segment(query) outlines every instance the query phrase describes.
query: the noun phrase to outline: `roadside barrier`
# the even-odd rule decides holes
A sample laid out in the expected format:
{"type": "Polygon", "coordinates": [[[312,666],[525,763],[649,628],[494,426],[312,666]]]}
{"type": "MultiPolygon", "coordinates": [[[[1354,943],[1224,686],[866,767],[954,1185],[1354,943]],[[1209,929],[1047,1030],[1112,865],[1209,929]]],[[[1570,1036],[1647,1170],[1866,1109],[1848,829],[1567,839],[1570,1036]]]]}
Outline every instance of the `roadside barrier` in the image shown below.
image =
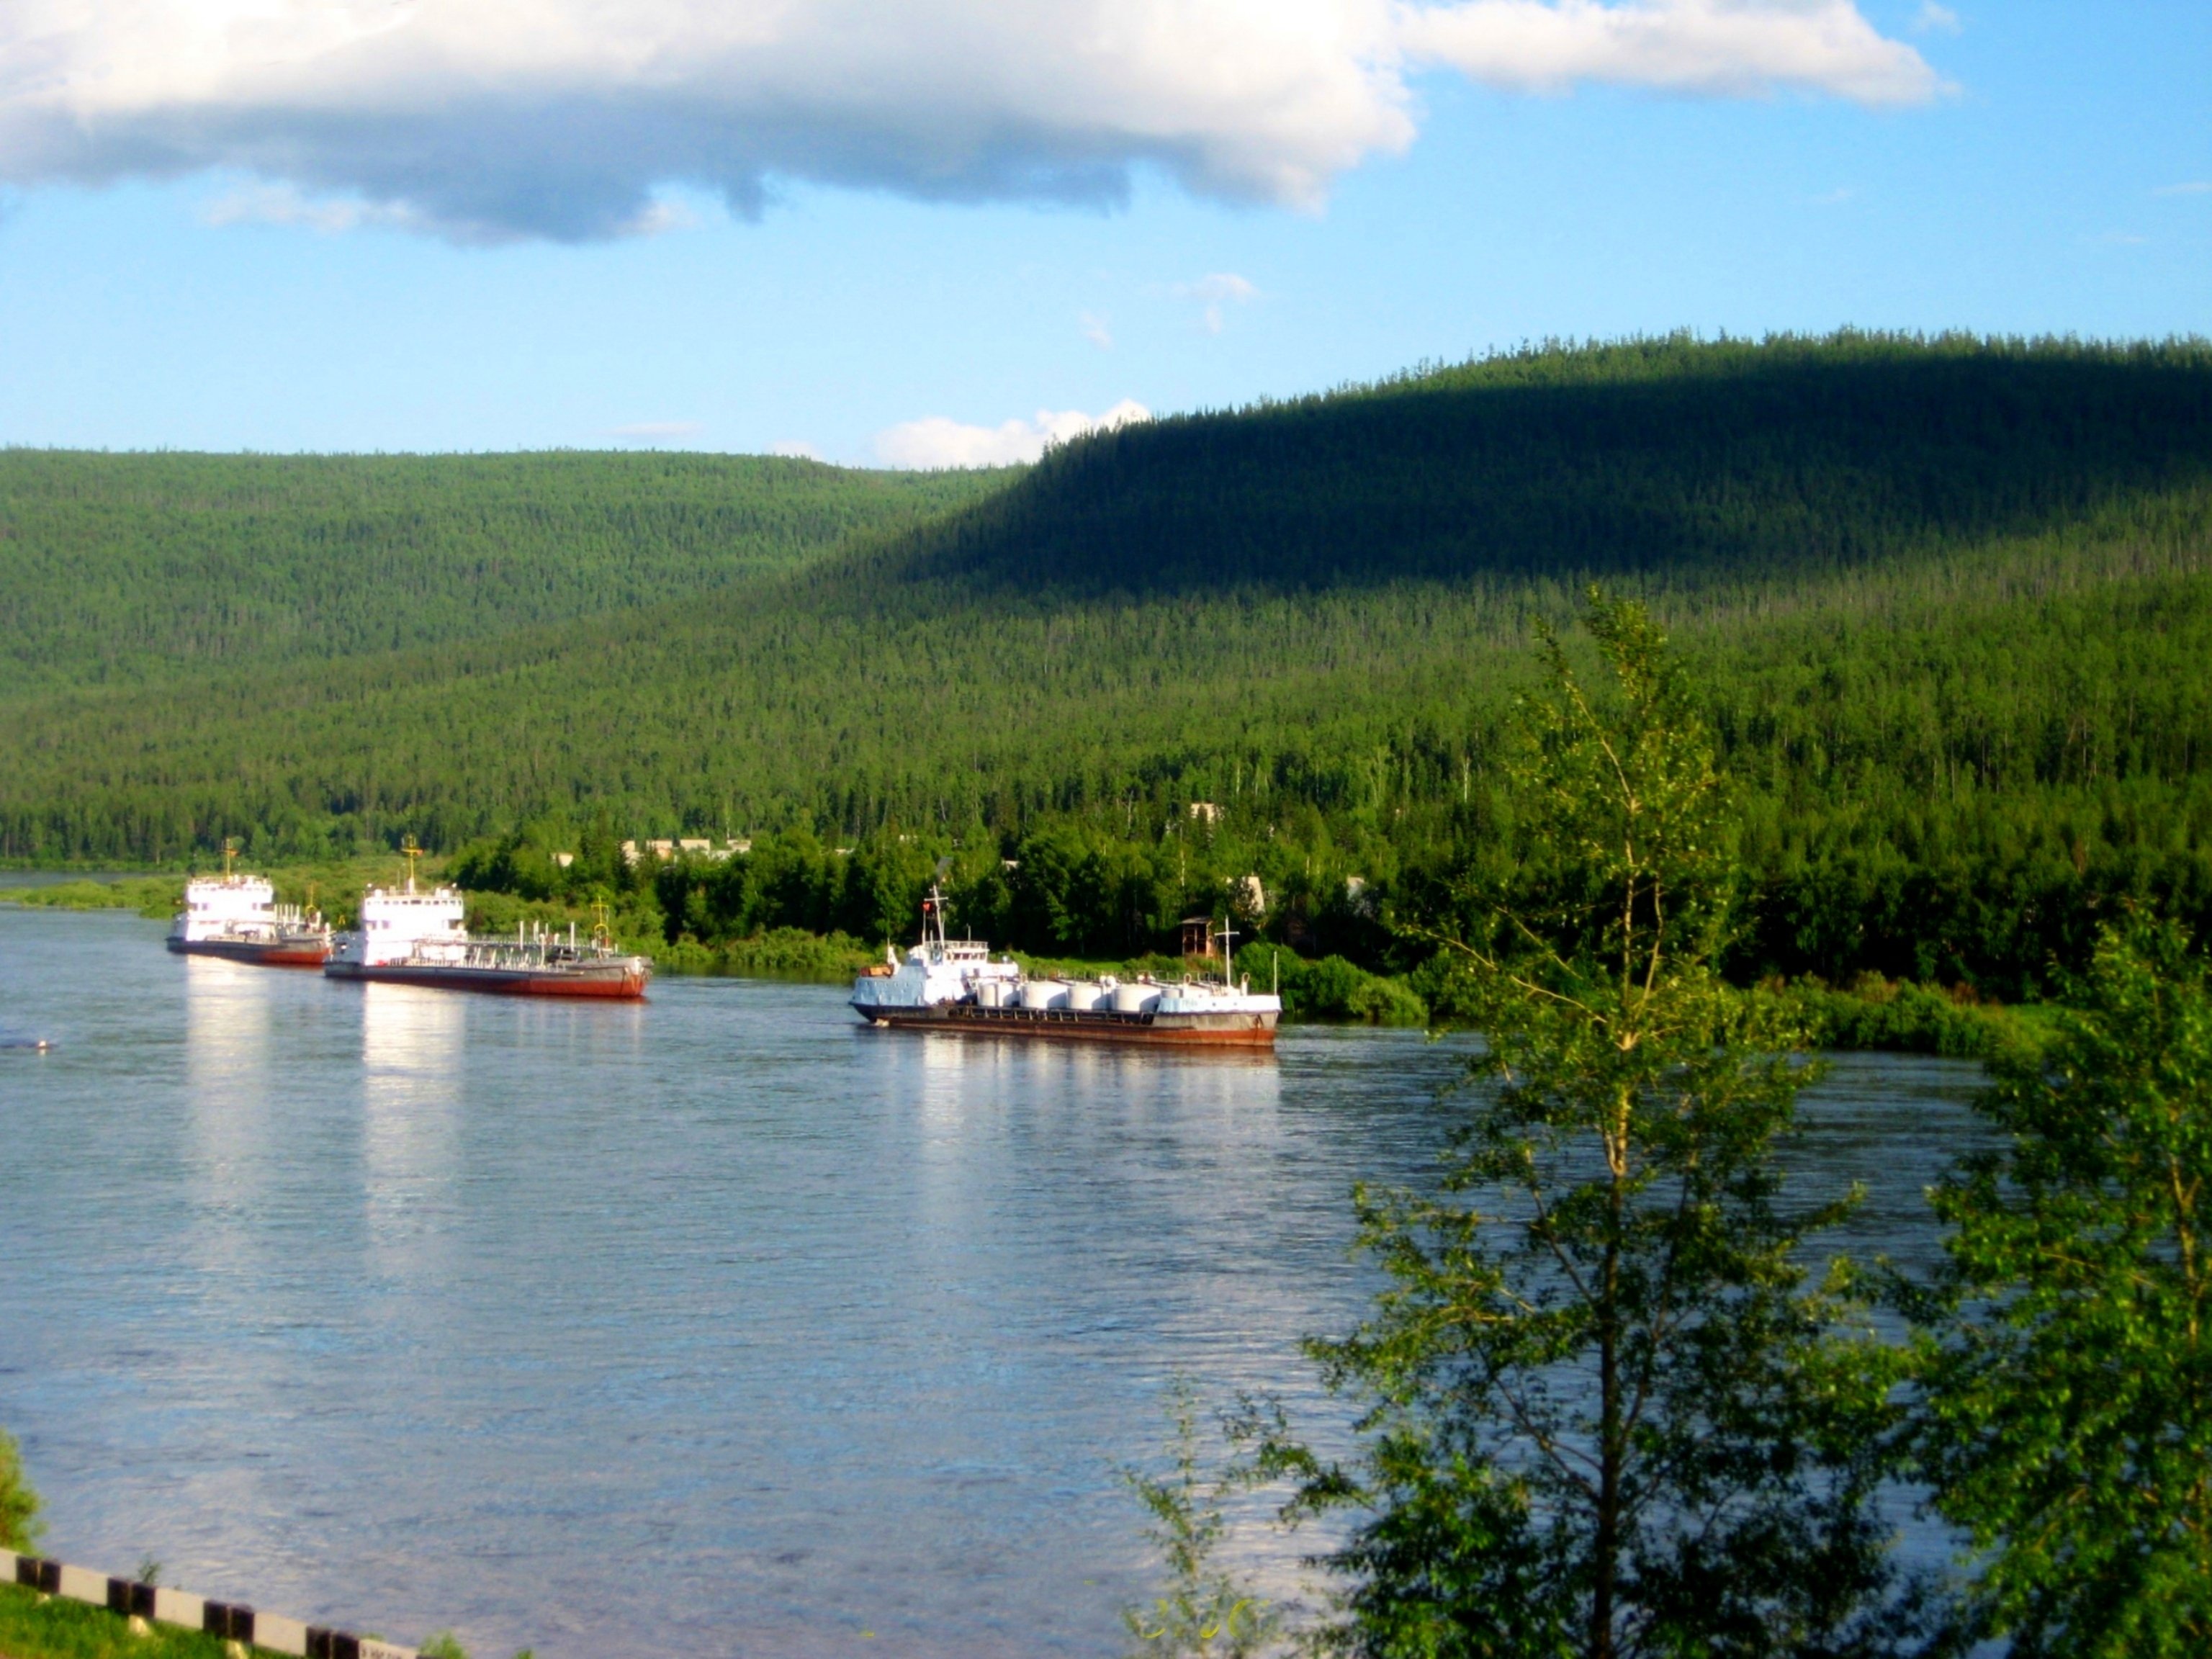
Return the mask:
{"type": "Polygon", "coordinates": [[[106,1576],[52,1560],[0,1550],[0,1579],[48,1595],[106,1608],[118,1614],[199,1631],[238,1644],[305,1659],[420,1659],[415,1649],[347,1632],[316,1626],[241,1604],[214,1601],[167,1587],[106,1576]]]}

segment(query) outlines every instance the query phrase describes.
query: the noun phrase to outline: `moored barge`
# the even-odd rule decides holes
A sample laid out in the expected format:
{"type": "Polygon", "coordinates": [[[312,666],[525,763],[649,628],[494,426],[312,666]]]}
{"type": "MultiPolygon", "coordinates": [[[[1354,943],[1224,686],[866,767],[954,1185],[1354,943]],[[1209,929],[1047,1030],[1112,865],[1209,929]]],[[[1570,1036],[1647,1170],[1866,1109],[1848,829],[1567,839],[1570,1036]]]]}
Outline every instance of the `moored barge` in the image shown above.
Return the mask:
{"type": "Polygon", "coordinates": [[[522,923],[513,938],[471,936],[465,930],[464,898],[459,890],[441,884],[428,890],[418,888],[412,863],[419,850],[409,843],[409,873],[399,889],[368,888],[363,896],[358,928],[342,936],[323,971],[332,979],[414,985],[514,995],[635,1000],[643,997],[652,969],[645,957],[620,953],[601,925],[589,939],[580,940],[573,923],[565,936],[538,925],[522,923]]]}
{"type": "Polygon", "coordinates": [[[902,962],[887,948],[885,963],[856,979],[850,1006],[872,1027],[956,1034],[1188,1047],[1266,1047],[1273,1044],[1282,1007],[1279,995],[1251,993],[1248,981],[1233,981],[1233,954],[1225,957],[1224,979],[1162,981],[1145,976],[1128,981],[1031,978],[1011,958],[992,959],[988,944],[946,938],[943,896],[933,887],[923,907],[923,937],[902,962]]]}
{"type": "Polygon", "coordinates": [[[332,951],[332,933],[314,908],[276,904],[273,884],[264,877],[237,873],[233,867],[235,843],[225,842],[223,874],[188,879],[182,909],[174,916],[166,945],[173,953],[215,957],[255,965],[307,968],[322,968],[332,951]]]}

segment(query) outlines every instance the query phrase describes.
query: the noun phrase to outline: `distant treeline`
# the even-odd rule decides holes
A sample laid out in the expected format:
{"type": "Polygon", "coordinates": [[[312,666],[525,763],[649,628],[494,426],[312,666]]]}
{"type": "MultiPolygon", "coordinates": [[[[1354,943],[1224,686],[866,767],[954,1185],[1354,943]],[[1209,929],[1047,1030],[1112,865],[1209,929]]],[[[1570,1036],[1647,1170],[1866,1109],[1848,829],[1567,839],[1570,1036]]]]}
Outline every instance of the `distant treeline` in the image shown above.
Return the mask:
{"type": "MultiPolygon", "coordinates": [[[[2083,952],[2099,921],[2132,904],[2211,925],[2212,349],[1850,337],[1759,344],[1668,340],[1532,351],[1298,403],[1152,423],[1069,444],[1018,477],[915,482],[897,511],[948,510],[903,531],[889,511],[844,545],[659,604],[622,602],[567,622],[520,610],[502,632],[495,584],[470,637],[294,662],[228,661],[157,685],[50,687],[0,701],[0,859],[179,861],[238,834],[257,858],[325,856],[412,835],[471,854],[478,880],[522,884],[532,859],[595,845],[563,880],[630,881],[601,854],[626,836],[750,835],[756,854],[727,867],[650,871],[671,927],[704,939],[781,926],[903,937],[927,874],[947,856],[963,921],[1027,950],[1121,957],[1171,947],[1181,917],[1223,905],[1231,881],[1260,876],[1269,938],[1380,969],[1404,968],[1407,931],[1444,924],[1469,873],[1530,854],[1497,801],[1500,732],[1530,669],[1532,628],[1570,614],[1588,577],[1648,597],[1692,665],[1751,823],[1753,895],[1729,968],[1741,977],[1881,975],[2026,997],[2083,952]]],[[[622,470],[601,457],[590,460],[603,521],[618,521],[622,470]]],[[[571,458],[506,458],[512,500],[571,458]]]]}

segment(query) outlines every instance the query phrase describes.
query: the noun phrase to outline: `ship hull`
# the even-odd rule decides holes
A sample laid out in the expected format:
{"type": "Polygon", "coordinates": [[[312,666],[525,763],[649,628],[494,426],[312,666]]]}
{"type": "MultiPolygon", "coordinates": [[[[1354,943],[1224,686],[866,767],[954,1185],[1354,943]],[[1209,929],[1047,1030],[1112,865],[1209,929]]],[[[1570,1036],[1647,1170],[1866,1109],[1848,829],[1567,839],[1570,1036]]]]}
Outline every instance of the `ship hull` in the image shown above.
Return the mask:
{"type": "Polygon", "coordinates": [[[1059,1009],[989,1008],[965,1003],[903,1007],[856,1003],[852,1006],[861,1018],[877,1028],[941,1032],[967,1036],[1027,1038],[1060,1042],[1116,1043],[1170,1047],[1270,1047],[1274,1043],[1276,1016],[1273,1012],[1200,1013],[1160,1016],[1059,1009]]]}
{"type": "Polygon", "coordinates": [[[307,969],[322,969],[328,961],[331,947],[325,942],[279,941],[270,942],[225,939],[182,940],[172,937],[167,942],[169,951],[178,954],[210,957],[252,965],[307,969]]]}
{"type": "Polygon", "coordinates": [[[638,1001],[645,996],[647,975],[618,967],[557,969],[393,963],[369,966],[333,959],[323,969],[330,978],[371,982],[412,985],[507,995],[638,1001]]]}

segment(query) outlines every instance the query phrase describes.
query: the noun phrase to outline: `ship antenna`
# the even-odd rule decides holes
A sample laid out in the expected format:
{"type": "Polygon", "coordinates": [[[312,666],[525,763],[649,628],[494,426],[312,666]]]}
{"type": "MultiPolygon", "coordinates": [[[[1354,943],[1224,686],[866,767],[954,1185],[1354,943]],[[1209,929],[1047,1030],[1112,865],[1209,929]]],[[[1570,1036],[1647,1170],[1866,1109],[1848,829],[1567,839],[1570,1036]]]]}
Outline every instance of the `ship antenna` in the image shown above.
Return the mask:
{"type": "Polygon", "coordinates": [[[223,840],[224,877],[227,884],[231,878],[233,858],[236,849],[236,838],[227,836],[223,840]]]}
{"type": "Polygon", "coordinates": [[[594,945],[601,949],[611,951],[612,944],[608,921],[608,908],[605,900],[595,900],[593,906],[595,925],[593,937],[594,945]]]}
{"type": "Polygon", "coordinates": [[[1233,915],[1224,916],[1221,934],[1224,955],[1224,984],[1234,986],[1233,958],[1233,940],[1236,936],[1233,927],[1233,915]]]}
{"type": "Polygon", "coordinates": [[[422,850],[413,836],[410,834],[404,838],[401,852],[408,862],[405,891],[410,895],[416,892],[416,862],[422,854],[422,850]]]}

